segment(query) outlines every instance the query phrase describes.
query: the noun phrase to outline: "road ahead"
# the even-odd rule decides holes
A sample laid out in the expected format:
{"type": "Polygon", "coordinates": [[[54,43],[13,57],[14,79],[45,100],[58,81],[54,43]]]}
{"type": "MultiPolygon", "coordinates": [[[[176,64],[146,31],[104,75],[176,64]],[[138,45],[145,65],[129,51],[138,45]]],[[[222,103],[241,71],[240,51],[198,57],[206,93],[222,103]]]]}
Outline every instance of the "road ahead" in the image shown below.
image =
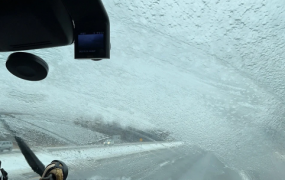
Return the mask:
{"type": "Polygon", "coordinates": [[[91,160],[84,164],[80,163],[78,164],[80,169],[74,169],[75,165],[71,165],[69,179],[84,179],[107,180],[139,180],[137,179],[146,180],[189,180],[191,179],[196,180],[204,179],[219,180],[241,180],[241,179],[238,173],[225,167],[213,154],[191,149],[186,149],[182,147],[169,149],[159,150],[116,158],[113,158],[96,161],[91,160]]]}
{"type": "MultiPolygon", "coordinates": [[[[82,161],[80,160],[69,165],[69,173],[68,180],[84,180],[82,179],[91,180],[157,180],[209,180],[207,179],[216,180],[243,180],[238,173],[225,167],[213,154],[198,150],[199,149],[189,149],[182,146],[180,147],[153,151],[118,157],[99,160],[94,160],[90,159],[82,161]]],[[[27,179],[38,179],[34,173],[22,174],[22,178],[27,179]]]]}

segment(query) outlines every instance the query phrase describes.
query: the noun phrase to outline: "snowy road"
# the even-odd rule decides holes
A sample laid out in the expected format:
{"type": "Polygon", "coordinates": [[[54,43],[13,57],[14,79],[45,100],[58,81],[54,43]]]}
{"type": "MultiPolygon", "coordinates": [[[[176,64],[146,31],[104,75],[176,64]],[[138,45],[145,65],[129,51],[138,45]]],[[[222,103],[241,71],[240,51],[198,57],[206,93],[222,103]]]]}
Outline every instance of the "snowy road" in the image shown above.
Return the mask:
{"type": "Polygon", "coordinates": [[[182,148],[174,148],[172,149],[166,149],[132,155],[116,158],[106,159],[98,161],[82,169],[74,170],[70,172],[70,179],[76,179],[101,180],[139,180],[137,179],[146,180],[187,180],[192,179],[199,180],[206,177],[210,178],[212,180],[242,180],[241,176],[236,172],[224,167],[224,165],[210,153],[200,152],[190,152],[186,149],[182,148]]]}
{"type": "MultiPolygon", "coordinates": [[[[170,143],[145,143],[137,144],[139,143],[121,145],[115,146],[85,146],[74,148],[70,147],[62,148],[47,148],[42,150],[38,149],[34,151],[37,156],[45,165],[49,164],[52,160],[57,159],[62,160],[69,166],[70,172],[79,171],[83,169],[89,169],[85,167],[97,167],[96,163],[104,159],[109,159],[127,156],[132,154],[136,154],[155,151],[163,149],[172,149],[182,145],[184,143],[178,142],[172,142],[170,143]]],[[[10,179],[15,179],[19,180],[24,179],[38,179],[38,176],[34,173],[32,173],[30,168],[24,158],[22,154],[18,150],[14,150],[11,152],[7,152],[0,154],[0,158],[5,169],[10,175],[10,179]],[[13,156],[10,155],[13,154],[13,156]]],[[[77,172],[74,174],[78,174],[77,172]]]]}
{"type": "MultiPolygon", "coordinates": [[[[68,180],[123,180],[139,180],[137,179],[146,180],[187,180],[191,179],[200,180],[209,178],[212,180],[245,180],[241,176],[239,172],[229,169],[211,153],[203,151],[197,148],[190,149],[183,146],[169,148],[151,151],[147,151],[134,154],[95,160],[85,160],[80,162],[69,164],[69,176],[68,180]]],[[[21,177],[25,179],[29,179],[34,180],[39,178],[35,173],[27,172],[16,178],[21,177]]]]}

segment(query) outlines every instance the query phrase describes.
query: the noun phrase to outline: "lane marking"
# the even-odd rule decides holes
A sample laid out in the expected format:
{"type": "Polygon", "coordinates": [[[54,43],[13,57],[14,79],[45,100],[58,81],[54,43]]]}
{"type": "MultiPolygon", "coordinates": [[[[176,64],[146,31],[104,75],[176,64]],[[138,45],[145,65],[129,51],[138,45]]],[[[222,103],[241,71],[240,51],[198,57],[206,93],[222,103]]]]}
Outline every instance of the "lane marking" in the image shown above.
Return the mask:
{"type": "Polygon", "coordinates": [[[162,163],[161,162],[160,167],[162,167],[168,164],[170,162],[168,161],[162,163]]]}

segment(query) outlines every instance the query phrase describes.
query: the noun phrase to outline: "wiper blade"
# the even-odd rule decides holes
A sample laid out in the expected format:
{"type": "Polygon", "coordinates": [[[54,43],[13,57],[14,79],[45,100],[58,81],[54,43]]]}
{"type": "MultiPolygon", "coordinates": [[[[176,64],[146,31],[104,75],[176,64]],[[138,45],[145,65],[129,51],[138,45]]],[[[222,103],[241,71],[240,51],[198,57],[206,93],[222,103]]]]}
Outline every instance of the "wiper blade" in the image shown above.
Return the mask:
{"type": "Polygon", "coordinates": [[[15,140],[16,140],[19,147],[21,151],[29,165],[33,170],[35,172],[39,175],[42,176],[44,172],[45,168],[45,166],[43,164],[34,153],[24,141],[22,138],[15,136],[15,140]]]}
{"type": "Polygon", "coordinates": [[[15,135],[16,134],[10,127],[4,119],[2,119],[2,121],[7,130],[13,135],[20,149],[26,160],[29,165],[33,170],[35,172],[39,175],[42,176],[44,172],[45,168],[45,167],[43,164],[37,157],[34,153],[25,142],[23,139],[15,135]]]}

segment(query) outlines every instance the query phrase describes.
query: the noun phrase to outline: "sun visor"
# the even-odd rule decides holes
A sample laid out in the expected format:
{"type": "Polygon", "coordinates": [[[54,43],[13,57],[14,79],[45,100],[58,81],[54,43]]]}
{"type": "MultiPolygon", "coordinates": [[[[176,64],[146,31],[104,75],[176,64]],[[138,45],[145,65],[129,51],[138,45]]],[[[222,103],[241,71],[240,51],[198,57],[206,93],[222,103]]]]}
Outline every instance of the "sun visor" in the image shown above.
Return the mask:
{"type": "Polygon", "coordinates": [[[28,1],[20,0],[8,0],[0,2],[0,52],[26,50],[44,48],[68,45],[73,43],[74,39],[74,27],[72,19],[63,4],[60,0],[26,0],[28,1]]]}

